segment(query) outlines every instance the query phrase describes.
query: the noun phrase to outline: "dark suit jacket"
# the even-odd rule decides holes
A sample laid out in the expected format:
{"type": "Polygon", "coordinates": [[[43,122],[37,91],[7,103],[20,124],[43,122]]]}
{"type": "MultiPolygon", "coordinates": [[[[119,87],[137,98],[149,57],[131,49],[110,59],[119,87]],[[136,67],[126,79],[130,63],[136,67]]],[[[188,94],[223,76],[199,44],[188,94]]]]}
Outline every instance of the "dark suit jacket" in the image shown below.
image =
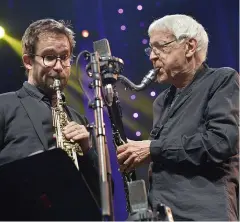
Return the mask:
{"type": "MultiPolygon", "coordinates": [[[[44,152],[48,150],[47,141],[43,129],[41,119],[41,114],[36,103],[30,95],[25,90],[23,86],[18,92],[11,92],[0,95],[0,166],[39,153],[44,152]]],[[[79,164],[80,172],[87,183],[87,185],[91,190],[99,206],[100,204],[98,168],[98,157],[94,147],[93,146],[85,156],[79,158],[79,164]]],[[[79,114],[74,110],[72,108],[68,107],[72,120],[80,124],[87,125],[87,119],[79,114]]],[[[60,162],[55,164],[61,164],[60,162]]]]}

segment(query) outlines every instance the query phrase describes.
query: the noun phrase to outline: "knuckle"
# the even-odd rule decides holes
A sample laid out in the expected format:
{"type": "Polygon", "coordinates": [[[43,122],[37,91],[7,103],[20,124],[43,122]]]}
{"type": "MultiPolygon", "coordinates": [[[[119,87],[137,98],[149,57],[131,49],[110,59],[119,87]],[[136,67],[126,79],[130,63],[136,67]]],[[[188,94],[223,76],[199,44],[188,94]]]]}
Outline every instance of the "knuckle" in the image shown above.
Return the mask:
{"type": "Polygon", "coordinates": [[[132,154],[134,158],[138,158],[136,157],[138,156],[136,152],[132,152],[134,153],[132,154]]]}

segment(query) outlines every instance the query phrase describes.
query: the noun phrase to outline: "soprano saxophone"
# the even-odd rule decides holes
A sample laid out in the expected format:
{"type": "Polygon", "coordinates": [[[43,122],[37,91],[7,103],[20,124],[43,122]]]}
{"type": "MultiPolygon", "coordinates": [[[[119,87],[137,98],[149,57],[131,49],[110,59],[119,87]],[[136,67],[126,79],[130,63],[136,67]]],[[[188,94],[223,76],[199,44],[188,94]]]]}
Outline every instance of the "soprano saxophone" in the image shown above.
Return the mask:
{"type": "Polygon", "coordinates": [[[59,79],[54,79],[54,84],[53,82],[52,88],[55,90],[57,98],[56,106],[52,108],[53,125],[55,130],[56,140],[56,144],[58,148],[62,148],[72,160],[77,168],[78,170],[79,168],[78,162],[77,158],[77,154],[82,157],[83,153],[82,150],[79,144],[75,142],[72,140],[67,140],[65,136],[63,134],[63,129],[69,122],[67,114],[64,109],[65,102],[64,101],[60,89],[61,83],[59,79]]]}

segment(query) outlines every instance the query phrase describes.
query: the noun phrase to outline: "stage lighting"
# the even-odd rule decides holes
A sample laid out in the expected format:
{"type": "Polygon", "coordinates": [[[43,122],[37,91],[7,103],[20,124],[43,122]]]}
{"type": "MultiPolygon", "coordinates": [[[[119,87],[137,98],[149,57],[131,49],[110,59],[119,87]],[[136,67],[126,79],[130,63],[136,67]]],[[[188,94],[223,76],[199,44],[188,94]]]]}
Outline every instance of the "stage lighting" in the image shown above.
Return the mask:
{"type": "Polygon", "coordinates": [[[5,32],[4,28],[0,26],[0,39],[4,37],[5,33],[5,32]]]}

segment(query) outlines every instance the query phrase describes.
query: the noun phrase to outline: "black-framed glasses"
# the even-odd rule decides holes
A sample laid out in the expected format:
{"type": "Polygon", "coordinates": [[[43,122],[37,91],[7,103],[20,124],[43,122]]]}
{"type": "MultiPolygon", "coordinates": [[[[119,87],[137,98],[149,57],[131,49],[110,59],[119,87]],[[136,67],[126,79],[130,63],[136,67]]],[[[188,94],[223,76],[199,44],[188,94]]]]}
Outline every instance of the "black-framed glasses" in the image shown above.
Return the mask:
{"type": "Polygon", "coordinates": [[[53,55],[47,55],[43,56],[35,54],[30,54],[32,55],[40,57],[43,59],[43,64],[47,67],[54,67],[56,64],[58,59],[59,60],[60,60],[62,66],[65,67],[70,67],[72,65],[73,61],[73,60],[72,56],[64,55],[59,56],[53,55]]]}
{"type": "Polygon", "coordinates": [[[173,40],[169,42],[167,42],[163,44],[158,44],[158,45],[157,47],[153,46],[150,45],[149,47],[144,50],[147,56],[151,56],[150,55],[152,51],[156,54],[160,54],[158,53],[161,52],[163,48],[173,42],[177,41],[177,39],[173,40]]]}

